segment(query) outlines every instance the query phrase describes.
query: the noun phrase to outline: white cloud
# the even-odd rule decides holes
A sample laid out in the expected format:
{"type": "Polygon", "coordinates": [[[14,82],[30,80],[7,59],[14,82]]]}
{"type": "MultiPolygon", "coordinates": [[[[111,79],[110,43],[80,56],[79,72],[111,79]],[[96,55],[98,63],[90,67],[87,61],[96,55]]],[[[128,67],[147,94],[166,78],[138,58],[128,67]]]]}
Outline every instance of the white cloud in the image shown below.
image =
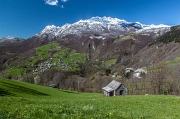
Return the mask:
{"type": "Polygon", "coordinates": [[[67,2],[69,0],[61,0],[61,2],[67,2]]]}
{"type": "MultiPolygon", "coordinates": [[[[45,1],[45,4],[48,4],[48,5],[58,5],[58,0],[44,0],[45,1]]],[[[65,1],[65,0],[64,0],[65,1]]],[[[67,0],[66,0],[67,1],[67,0]]]]}
{"type": "Polygon", "coordinates": [[[64,7],[62,4],[61,6],[62,10],[64,7]]]}

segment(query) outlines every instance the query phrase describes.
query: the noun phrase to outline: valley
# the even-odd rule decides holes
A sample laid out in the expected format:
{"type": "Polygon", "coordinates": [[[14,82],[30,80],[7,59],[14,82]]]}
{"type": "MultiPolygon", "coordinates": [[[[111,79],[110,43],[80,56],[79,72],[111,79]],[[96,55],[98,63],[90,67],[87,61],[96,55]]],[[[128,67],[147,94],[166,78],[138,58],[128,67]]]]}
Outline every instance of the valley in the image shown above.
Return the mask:
{"type": "MultiPolygon", "coordinates": [[[[31,37],[23,41],[6,44],[1,44],[1,64],[0,66],[1,72],[0,76],[4,78],[23,81],[44,86],[54,85],[58,84],[60,89],[64,89],[69,90],[85,92],[101,92],[102,88],[112,80],[116,80],[121,82],[126,85],[129,91],[129,94],[170,94],[177,95],[180,93],[178,76],[179,70],[179,41],[178,43],[179,35],[179,26],[170,27],[165,25],[146,25],[139,23],[133,23],[109,17],[92,17],[91,19],[79,21],[73,24],[66,24],[62,27],[50,26],[45,27],[42,31],[31,37]],[[127,69],[133,69],[129,72],[127,69]]],[[[9,39],[13,39],[13,37],[8,37],[9,39]]]]}
{"type": "Polygon", "coordinates": [[[179,0],[116,0],[112,1],[108,0],[0,0],[0,119],[180,119],[180,101],[180,31],[179,0]]]}

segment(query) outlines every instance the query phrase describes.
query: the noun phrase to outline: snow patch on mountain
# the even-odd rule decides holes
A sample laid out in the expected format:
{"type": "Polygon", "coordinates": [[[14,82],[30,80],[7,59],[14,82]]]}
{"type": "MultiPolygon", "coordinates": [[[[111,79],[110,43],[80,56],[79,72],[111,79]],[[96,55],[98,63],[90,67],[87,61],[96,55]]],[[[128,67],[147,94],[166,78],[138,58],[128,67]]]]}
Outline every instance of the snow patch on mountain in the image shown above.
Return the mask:
{"type": "Polygon", "coordinates": [[[0,44],[5,44],[16,43],[24,41],[25,40],[21,38],[17,38],[10,36],[6,36],[8,37],[4,37],[0,39],[0,44]]]}
{"type": "Polygon", "coordinates": [[[162,30],[163,31],[168,31],[170,28],[170,26],[164,25],[163,24],[157,25],[145,25],[138,22],[127,22],[127,21],[116,18],[106,17],[92,17],[92,18],[84,20],[81,20],[75,23],[71,24],[66,24],[61,27],[56,27],[55,25],[47,26],[39,33],[35,35],[37,36],[50,39],[57,37],[61,37],[60,38],[64,37],[68,35],[75,35],[79,37],[80,37],[83,35],[87,35],[92,36],[95,34],[97,34],[103,37],[112,37],[126,34],[132,32],[140,33],[145,32],[158,32],[162,30]]]}
{"type": "Polygon", "coordinates": [[[107,37],[99,36],[89,36],[90,39],[100,39],[105,40],[106,38],[107,37]]]}
{"type": "Polygon", "coordinates": [[[156,34],[159,33],[159,35],[163,35],[162,34],[167,32],[170,31],[170,26],[162,24],[158,25],[150,24],[152,25],[143,25],[143,28],[139,30],[138,30],[134,33],[144,33],[151,32],[156,34]]]}
{"type": "Polygon", "coordinates": [[[14,37],[10,36],[8,36],[3,39],[14,39],[14,37]]]}
{"type": "Polygon", "coordinates": [[[124,20],[121,20],[117,18],[105,17],[92,17],[92,18],[85,20],[81,20],[78,22],[86,22],[95,23],[108,24],[115,24],[116,25],[122,23],[128,23],[124,20]]]}

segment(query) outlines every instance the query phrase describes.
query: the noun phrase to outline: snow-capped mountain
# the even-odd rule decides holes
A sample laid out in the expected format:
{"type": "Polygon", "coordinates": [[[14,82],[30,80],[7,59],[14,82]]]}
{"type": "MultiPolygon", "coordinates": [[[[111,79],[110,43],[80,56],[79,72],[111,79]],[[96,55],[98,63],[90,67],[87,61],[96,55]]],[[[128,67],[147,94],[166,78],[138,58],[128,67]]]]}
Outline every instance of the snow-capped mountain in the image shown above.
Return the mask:
{"type": "Polygon", "coordinates": [[[57,27],[53,25],[49,26],[47,26],[39,33],[34,36],[37,36],[50,39],[57,37],[64,37],[68,35],[75,35],[79,37],[80,37],[83,35],[91,36],[94,34],[106,37],[112,37],[119,36],[132,32],[141,33],[148,32],[152,32],[156,33],[161,32],[166,32],[170,30],[170,26],[164,25],[148,25],[142,24],[138,22],[127,22],[127,21],[116,18],[106,17],[92,17],[92,18],[84,20],[81,20],[75,23],[71,24],[66,24],[61,27],[57,27]]]}
{"type": "Polygon", "coordinates": [[[21,38],[17,38],[10,36],[6,36],[8,37],[4,37],[0,39],[0,44],[7,44],[16,43],[24,41],[25,40],[21,38]]]}

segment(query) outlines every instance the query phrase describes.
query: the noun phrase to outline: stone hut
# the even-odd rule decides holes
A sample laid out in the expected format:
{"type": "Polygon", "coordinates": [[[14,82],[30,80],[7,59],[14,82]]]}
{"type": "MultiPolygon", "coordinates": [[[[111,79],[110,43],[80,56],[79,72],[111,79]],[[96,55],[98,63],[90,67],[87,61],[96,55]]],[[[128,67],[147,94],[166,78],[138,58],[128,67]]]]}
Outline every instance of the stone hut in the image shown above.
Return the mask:
{"type": "Polygon", "coordinates": [[[127,95],[128,91],[126,87],[124,85],[117,81],[113,80],[108,84],[108,85],[102,88],[103,90],[104,96],[116,96],[123,95],[127,95]]]}

